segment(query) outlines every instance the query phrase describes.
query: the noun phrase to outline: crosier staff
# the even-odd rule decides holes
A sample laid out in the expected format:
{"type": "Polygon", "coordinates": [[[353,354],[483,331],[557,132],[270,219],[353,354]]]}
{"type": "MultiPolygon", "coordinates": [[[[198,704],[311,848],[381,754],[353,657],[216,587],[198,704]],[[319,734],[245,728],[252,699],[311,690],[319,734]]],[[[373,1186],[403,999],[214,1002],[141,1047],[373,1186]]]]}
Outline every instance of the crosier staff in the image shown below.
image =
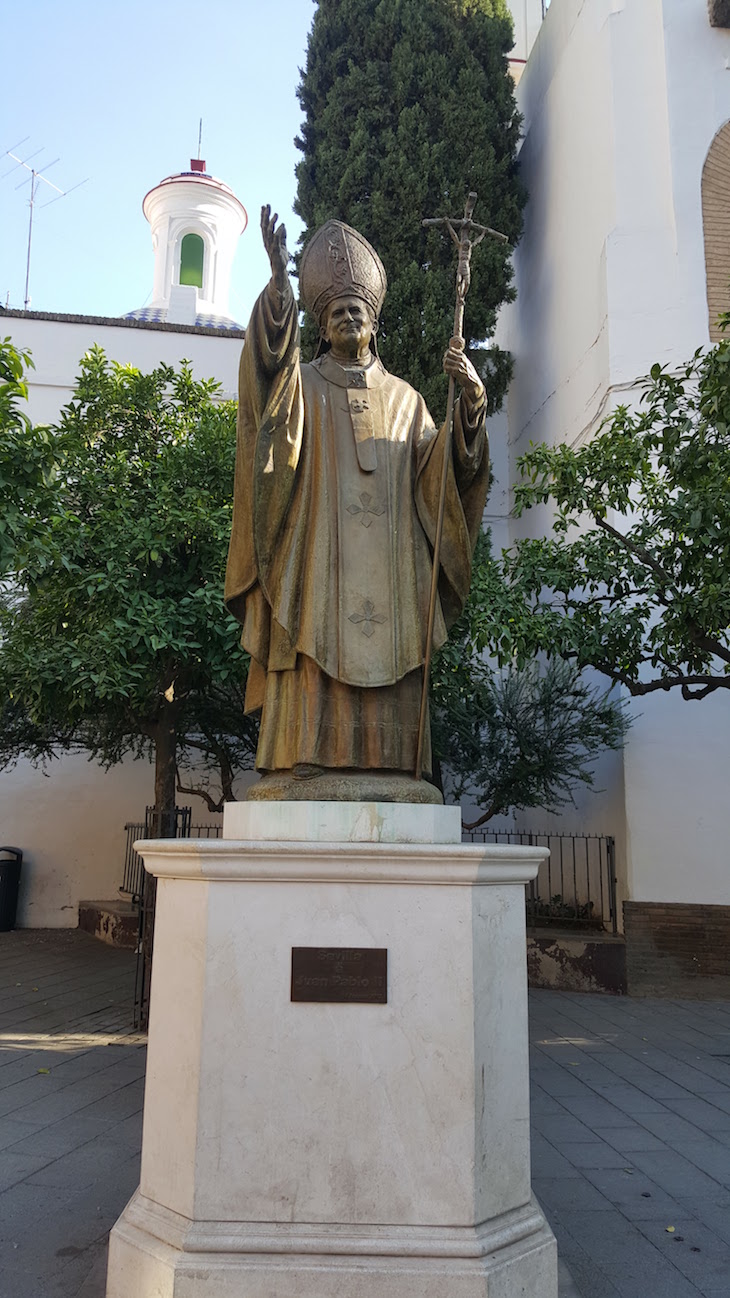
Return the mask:
{"type": "MultiPolygon", "coordinates": [[[[414,774],[416,780],[422,779],[423,754],[434,627],[448,471],[451,455],[455,393],[455,377],[450,375],[449,380],[444,454],[436,529],[433,548],[433,563],[425,648],[417,746],[414,774]]],[[[465,300],[470,284],[470,263],[472,250],[487,234],[507,243],[507,236],[490,228],[476,224],[471,219],[477,196],[475,192],[469,192],[463,218],[429,218],[422,221],[423,226],[445,225],[458,251],[456,283],[456,299],[453,334],[449,347],[462,352],[465,346],[463,331],[465,300]]]]}

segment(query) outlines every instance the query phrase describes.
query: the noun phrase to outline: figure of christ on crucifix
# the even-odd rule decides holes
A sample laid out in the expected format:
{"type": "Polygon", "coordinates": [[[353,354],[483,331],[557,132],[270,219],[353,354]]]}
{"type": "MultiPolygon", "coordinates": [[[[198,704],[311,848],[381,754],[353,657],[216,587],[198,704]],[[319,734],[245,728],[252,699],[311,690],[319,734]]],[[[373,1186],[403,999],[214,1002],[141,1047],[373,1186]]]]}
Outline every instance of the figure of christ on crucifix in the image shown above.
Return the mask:
{"type": "MultiPolygon", "coordinates": [[[[288,279],[285,229],[265,206],[260,224],[273,275],[253,308],[241,358],[234,512],[225,591],[226,604],[242,625],[242,644],[251,657],[245,704],[247,711],[262,709],[256,766],[264,778],[248,794],[250,798],[442,801],[432,784],[414,777],[439,500],[443,494],[443,531],[431,619],[433,648],[441,646],[469,591],[472,557],[486,499],[488,470],[484,388],[459,339],[451,339],[443,368],[461,391],[451,406],[453,428],[436,429],[420,394],[384,369],[374,342],[386,287],[386,274],[377,253],[359,233],[339,221],[328,221],[308,243],[299,266],[302,298],[320,324],[320,349],[313,363],[301,363],[297,305],[288,279]]],[[[421,762],[425,774],[431,770],[430,737],[426,723],[421,762]]]]}

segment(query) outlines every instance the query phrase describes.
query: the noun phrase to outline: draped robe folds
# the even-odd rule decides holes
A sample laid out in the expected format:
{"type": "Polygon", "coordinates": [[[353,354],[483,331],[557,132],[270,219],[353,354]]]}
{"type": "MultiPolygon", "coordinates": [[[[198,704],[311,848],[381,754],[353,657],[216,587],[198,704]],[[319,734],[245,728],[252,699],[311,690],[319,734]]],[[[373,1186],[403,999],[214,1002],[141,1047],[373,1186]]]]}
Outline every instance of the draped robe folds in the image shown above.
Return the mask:
{"type": "MultiPolygon", "coordinates": [[[[255,304],[241,357],[234,509],[225,591],[226,604],[243,626],[241,643],[251,656],[245,710],[263,709],[256,767],[263,771],[289,769],[299,763],[360,769],[413,770],[445,428],[437,433],[421,395],[386,371],[376,358],[366,369],[338,365],[328,354],[308,365],[300,362],[297,304],[269,284],[255,304]]],[[[469,589],[472,555],[481,522],[488,484],[488,459],[483,404],[469,411],[462,394],[455,407],[452,463],[449,467],[434,642],[437,649],[463,607],[469,589]]],[[[431,770],[428,743],[424,768],[431,770]]]]}

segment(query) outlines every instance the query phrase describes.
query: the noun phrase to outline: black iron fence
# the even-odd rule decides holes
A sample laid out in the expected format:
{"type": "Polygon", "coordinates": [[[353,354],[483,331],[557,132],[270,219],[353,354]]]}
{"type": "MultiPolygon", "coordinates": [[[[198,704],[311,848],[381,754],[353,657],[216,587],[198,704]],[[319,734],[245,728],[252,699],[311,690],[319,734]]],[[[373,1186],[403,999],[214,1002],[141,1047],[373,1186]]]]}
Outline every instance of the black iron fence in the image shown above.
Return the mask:
{"type": "Polygon", "coordinates": [[[144,869],[142,857],[134,850],[134,842],[144,838],[155,837],[189,837],[202,838],[219,837],[221,833],[221,824],[191,825],[191,807],[176,808],[175,824],[163,827],[173,832],[149,832],[156,828],[155,821],[156,813],[154,808],[147,808],[145,822],[129,822],[124,825],[126,839],[123,881],[118,891],[136,903],[140,902],[144,880],[144,869]]]}
{"type": "Polygon", "coordinates": [[[134,842],[144,837],[144,823],[135,823],[127,822],[124,827],[126,836],[125,855],[123,881],[119,889],[120,893],[129,897],[133,903],[139,903],[142,891],[144,876],[144,869],[142,857],[134,850],[134,842]]]}
{"type": "Polygon", "coordinates": [[[537,877],[527,886],[527,926],[565,927],[617,932],[615,839],[610,836],[569,834],[499,829],[486,826],[482,829],[465,830],[462,837],[465,842],[503,843],[549,847],[551,856],[540,867],[537,877]]]}
{"type": "MultiPolygon", "coordinates": [[[[617,932],[615,841],[612,836],[567,834],[486,828],[463,831],[463,841],[547,846],[552,854],[528,888],[527,903],[528,923],[538,926],[551,924],[587,927],[617,932]]],[[[126,823],[125,828],[126,838],[124,878],[120,891],[137,903],[141,900],[144,876],[143,860],[133,848],[134,841],[149,835],[149,816],[145,823],[126,823]]],[[[220,824],[191,824],[191,808],[179,808],[177,832],[169,837],[219,838],[223,829],[220,824]]]]}
{"type": "MultiPolygon", "coordinates": [[[[487,828],[463,831],[463,842],[495,844],[503,843],[548,847],[551,855],[540,867],[536,878],[528,885],[526,903],[528,926],[563,927],[616,933],[618,929],[616,892],[615,839],[610,836],[569,834],[487,828]]],[[[140,919],[135,1000],[135,1027],[146,1028],[148,1020],[156,880],[145,874],[142,859],[133,847],[135,841],[144,837],[174,837],[219,838],[223,829],[220,824],[191,824],[191,808],[179,808],[164,834],[154,833],[154,808],[147,808],[145,822],[127,823],[124,880],[120,890],[140,906],[140,919]]]]}
{"type": "Polygon", "coordinates": [[[219,837],[222,826],[213,824],[192,826],[190,807],[176,808],[174,813],[161,818],[154,807],[147,807],[144,823],[128,823],[125,827],[127,837],[125,863],[125,882],[120,891],[127,892],[139,905],[139,933],[135,987],[134,1024],[139,1031],[148,1027],[157,879],[144,871],[142,858],[134,851],[133,843],[140,838],[166,838],[219,837]]]}

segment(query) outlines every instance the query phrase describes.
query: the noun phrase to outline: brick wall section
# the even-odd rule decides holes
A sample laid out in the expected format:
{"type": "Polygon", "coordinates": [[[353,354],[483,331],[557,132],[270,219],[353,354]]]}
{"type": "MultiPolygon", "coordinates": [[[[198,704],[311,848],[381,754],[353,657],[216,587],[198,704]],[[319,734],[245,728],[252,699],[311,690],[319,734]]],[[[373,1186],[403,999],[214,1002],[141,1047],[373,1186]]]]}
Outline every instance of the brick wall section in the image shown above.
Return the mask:
{"type": "Polygon", "coordinates": [[[730,906],[626,901],[624,907],[628,993],[632,995],[650,994],[683,997],[701,996],[722,997],[730,995],[730,906]]]}

